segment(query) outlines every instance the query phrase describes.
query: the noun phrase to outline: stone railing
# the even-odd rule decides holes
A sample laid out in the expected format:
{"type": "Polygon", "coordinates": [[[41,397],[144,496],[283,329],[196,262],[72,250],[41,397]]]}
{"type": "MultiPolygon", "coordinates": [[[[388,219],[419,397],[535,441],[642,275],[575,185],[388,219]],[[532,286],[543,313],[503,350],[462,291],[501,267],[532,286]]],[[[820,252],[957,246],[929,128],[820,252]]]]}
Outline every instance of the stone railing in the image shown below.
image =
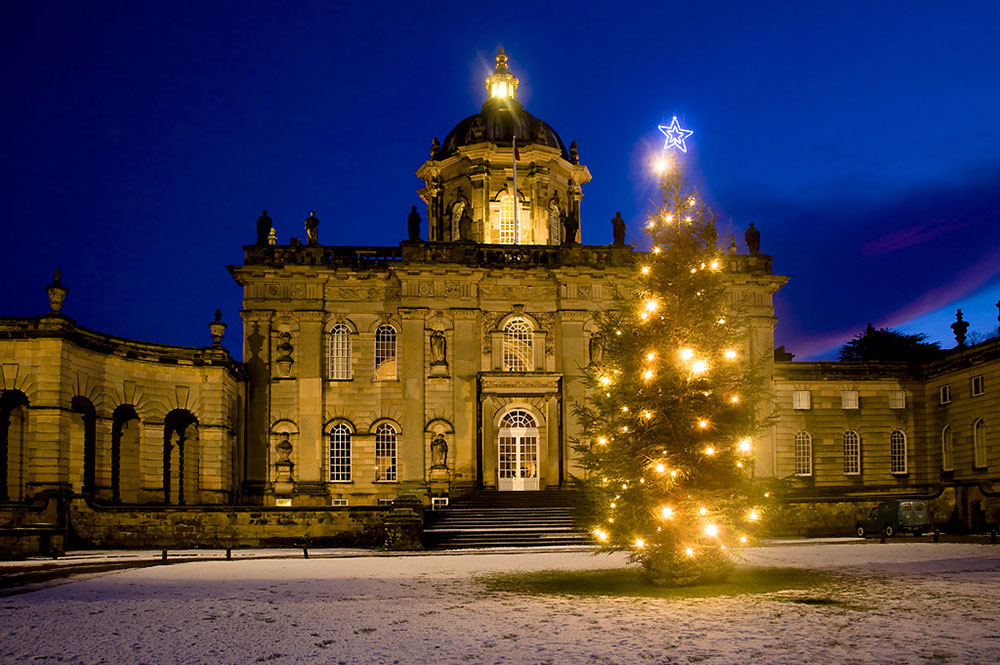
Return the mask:
{"type": "Polygon", "coordinates": [[[244,246],[245,264],[270,266],[299,265],[362,269],[381,268],[400,263],[456,264],[469,266],[506,268],[521,267],[529,268],[574,266],[600,268],[630,265],[635,260],[631,246],[584,245],[489,245],[467,242],[449,242],[445,243],[414,241],[405,241],[397,247],[375,246],[342,247],[330,246],[244,246]]]}

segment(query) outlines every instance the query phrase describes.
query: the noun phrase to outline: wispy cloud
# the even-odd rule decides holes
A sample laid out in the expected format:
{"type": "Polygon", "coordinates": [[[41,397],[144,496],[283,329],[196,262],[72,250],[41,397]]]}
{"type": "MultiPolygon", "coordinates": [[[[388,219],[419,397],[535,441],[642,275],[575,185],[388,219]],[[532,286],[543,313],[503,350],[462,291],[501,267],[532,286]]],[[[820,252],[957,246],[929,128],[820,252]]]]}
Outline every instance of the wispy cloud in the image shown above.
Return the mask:
{"type": "Polygon", "coordinates": [[[924,222],[893,231],[878,238],[868,241],[861,246],[860,251],[863,255],[869,256],[884,254],[921,244],[938,237],[967,226],[969,222],[963,222],[955,220],[929,220],[924,222]]]}

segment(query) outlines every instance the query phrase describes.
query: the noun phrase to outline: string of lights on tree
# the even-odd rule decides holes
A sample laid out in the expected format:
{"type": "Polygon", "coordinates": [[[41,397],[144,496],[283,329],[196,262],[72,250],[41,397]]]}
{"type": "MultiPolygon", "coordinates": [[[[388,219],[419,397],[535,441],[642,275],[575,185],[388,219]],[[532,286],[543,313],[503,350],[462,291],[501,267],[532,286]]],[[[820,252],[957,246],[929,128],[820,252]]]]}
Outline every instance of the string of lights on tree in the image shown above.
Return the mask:
{"type": "Polygon", "coordinates": [[[762,358],[750,358],[750,331],[747,318],[725,283],[724,255],[717,247],[715,218],[686,180],[683,163],[667,158],[670,150],[685,154],[692,131],[681,128],[675,116],[671,124],[658,126],[667,138],[659,165],[660,200],[645,227],[652,249],[638,260],[634,273],[621,288],[615,309],[599,316],[597,349],[586,375],[590,397],[575,409],[586,436],[575,445],[587,474],[582,484],[594,513],[593,535],[604,551],[627,551],[651,582],[668,585],[701,583],[725,578],[731,568],[731,549],[749,543],[761,523],[770,492],[753,480],[755,438],[766,424],[758,407],[766,397],[762,358]]]}

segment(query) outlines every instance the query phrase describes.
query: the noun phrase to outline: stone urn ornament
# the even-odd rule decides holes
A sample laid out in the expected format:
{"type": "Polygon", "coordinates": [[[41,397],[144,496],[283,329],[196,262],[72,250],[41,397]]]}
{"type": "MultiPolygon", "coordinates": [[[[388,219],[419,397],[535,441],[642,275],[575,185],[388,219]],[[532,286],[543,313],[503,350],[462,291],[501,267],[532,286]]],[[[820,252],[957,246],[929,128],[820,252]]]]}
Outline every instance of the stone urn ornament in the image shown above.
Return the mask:
{"type": "Polygon", "coordinates": [[[281,377],[289,377],[293,363],[292,355],[294,348],[291,342],[291,334],[286,331],[280,334],[277,350],[278,354],[275,363],[281,377]]]}
{"type": "Polygon", "coordinates": [[[221,309],[217,309],[215,312],[213,321],[209,323],[210,332],[214,345],[220,345],[225,333],[227,326],[227,324],[222,321],[221,309]]]}
{"type": "Polygon", "coordinates": [[[68,290],[61,282],[61,269],[56,269],[54,273],[54,278],[53,283],[49,284],[46,288],[48,295],[50,307],[53,313],[59,313],[63,306],[68,290]]]}

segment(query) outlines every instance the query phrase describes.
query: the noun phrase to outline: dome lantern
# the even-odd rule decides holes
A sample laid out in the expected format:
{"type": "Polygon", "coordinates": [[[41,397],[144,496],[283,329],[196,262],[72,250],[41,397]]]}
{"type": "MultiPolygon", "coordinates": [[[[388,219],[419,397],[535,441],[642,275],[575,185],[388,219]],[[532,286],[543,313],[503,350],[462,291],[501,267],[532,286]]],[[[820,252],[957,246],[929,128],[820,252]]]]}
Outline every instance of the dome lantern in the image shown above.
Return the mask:
{"type": "Polygon", "coordinates": [[[503,48],[501,47],[496,58],[496,67],[494,72],[486,79],[485,84],[490,99],[514,99],[516,89],[518,85],[518,79],[508,70],[507,63],[508,58],[503,48]]]}

